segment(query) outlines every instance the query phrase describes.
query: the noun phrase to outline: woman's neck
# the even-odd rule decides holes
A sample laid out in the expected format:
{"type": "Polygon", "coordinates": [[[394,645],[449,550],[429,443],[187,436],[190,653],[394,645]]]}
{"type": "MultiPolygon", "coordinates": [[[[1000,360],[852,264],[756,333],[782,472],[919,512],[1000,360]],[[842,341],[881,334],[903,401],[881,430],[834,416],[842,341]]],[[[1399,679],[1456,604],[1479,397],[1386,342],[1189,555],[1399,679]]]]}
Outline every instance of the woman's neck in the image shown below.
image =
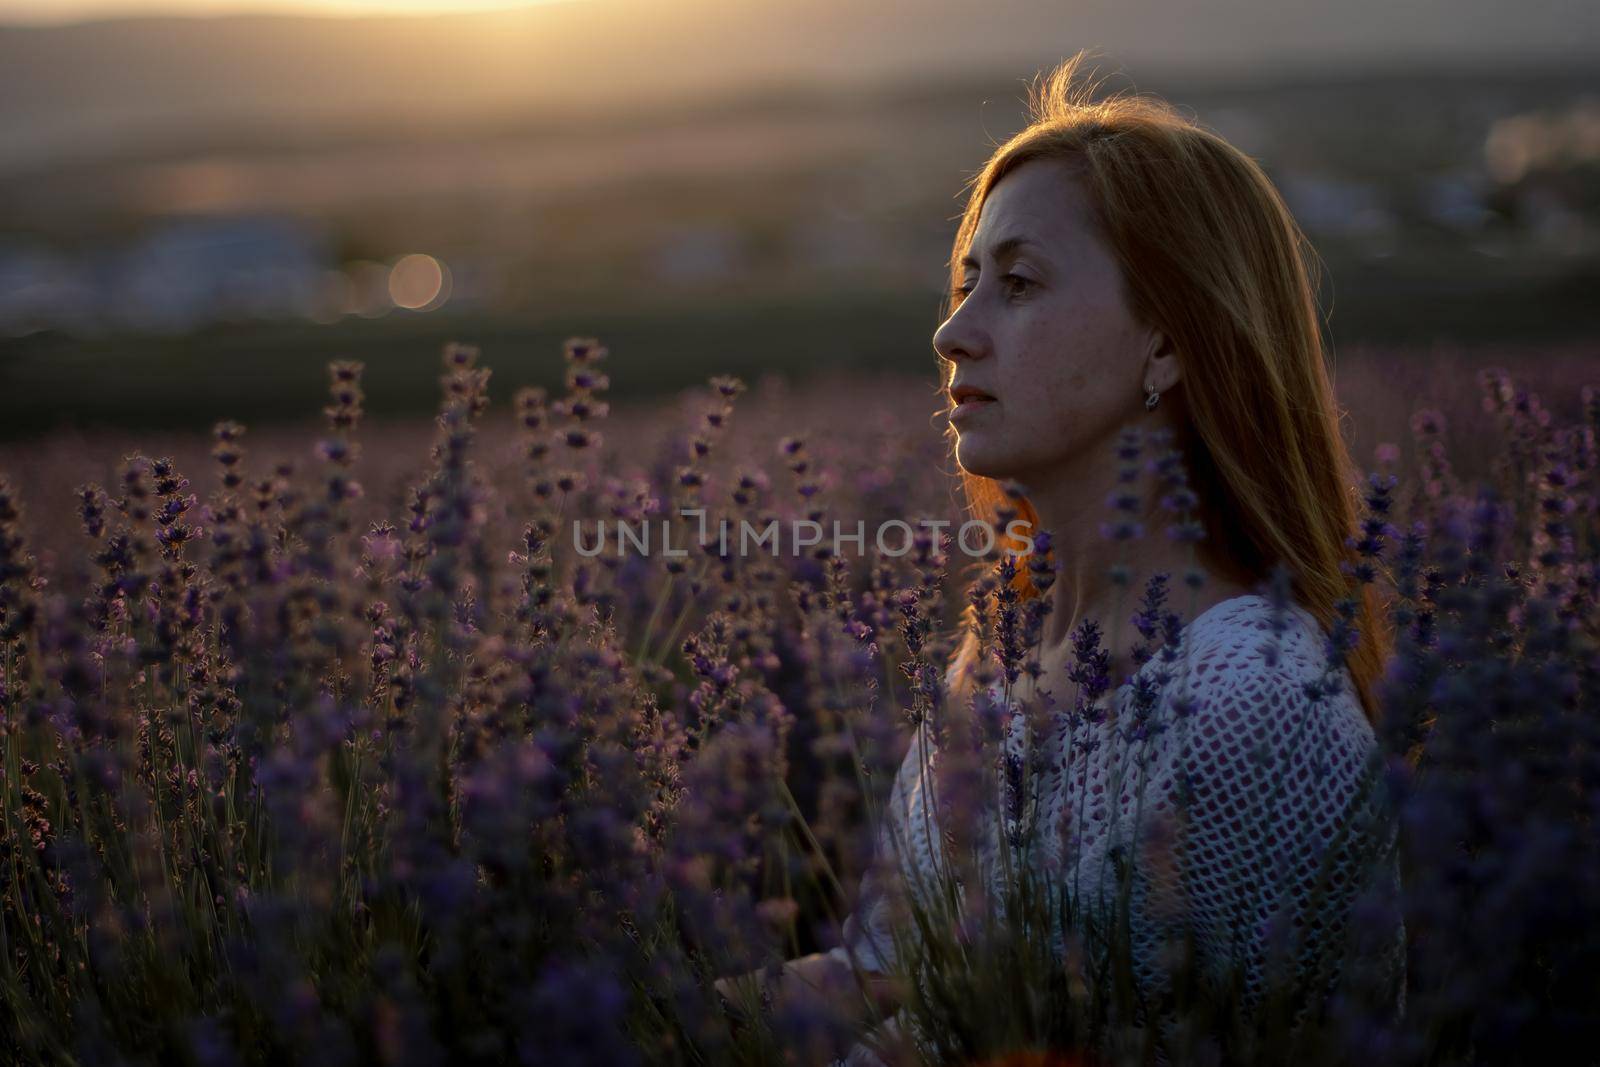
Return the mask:
{"type": "Polygon", "coordinates": [[[1050,594],[1053,602],[1041,639],[1041,657],[1057,660],[1070,653],[1071,634],[1084,622],[1092,619],[1100,625],[1103,647],[1114,652],[1113,678],[1119,685],[1126,677],[1116,668],[1132,666],[1128,654],[1141,637],[1133,621],[1151,575],[1164,571],[1168,576],[1165,610],[1177,612],[1187,622],[1218,602],[1254,591],[1257,580],[1234,554],[1207,540],[1194,543],[1176,541],[1166,531],[1180,519],[1160,506],[1161,491],[1146,472],[1130,487],[1119,484],[1117,464],[1103,462],[1052,478],[1026,492],[1043,528],[1051,534],[1051,555],[1058,568],[1050,594]],[[1125,520],[1140,523],[1143,535],[1122,541],[1107,537],[1102,525],[1125,520]],[[1141,505],[1134,514],[1114,511],[1109,502],[1117,490],[1132,488],[1141,505]],[[1114,579],[1113,568],[1124,568],[1129,580],[1120,586],[1114,579]],[[1191,572],[1200,575],[1199,589],[1190,588],[1185,579],[1191,572]]]}

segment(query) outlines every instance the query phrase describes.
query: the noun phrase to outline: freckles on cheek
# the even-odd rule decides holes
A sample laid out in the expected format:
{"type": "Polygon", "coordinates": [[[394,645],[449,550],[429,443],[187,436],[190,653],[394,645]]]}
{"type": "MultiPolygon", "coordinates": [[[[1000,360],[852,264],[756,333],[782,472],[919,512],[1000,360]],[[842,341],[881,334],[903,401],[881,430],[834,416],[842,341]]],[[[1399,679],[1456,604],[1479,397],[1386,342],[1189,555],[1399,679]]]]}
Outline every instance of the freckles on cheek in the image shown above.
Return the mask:
{"type": "Polygon", "coordinates": [[[1069,402],[1072,398],[1080,396],[1090,387],[1089,369],[1081,364],[1071,364],[1063,362],[1049,368],[1037,378],[1033,395],[1054,405],[1069,402]]]}

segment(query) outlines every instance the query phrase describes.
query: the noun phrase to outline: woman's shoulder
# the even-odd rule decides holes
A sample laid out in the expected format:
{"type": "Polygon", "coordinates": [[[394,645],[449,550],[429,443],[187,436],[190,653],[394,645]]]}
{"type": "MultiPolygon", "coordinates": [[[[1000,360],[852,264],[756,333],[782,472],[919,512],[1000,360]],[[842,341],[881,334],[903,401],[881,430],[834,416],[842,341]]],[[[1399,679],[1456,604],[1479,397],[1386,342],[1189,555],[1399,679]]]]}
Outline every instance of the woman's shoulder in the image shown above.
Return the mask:
{"type": "Polygon", "coordinates": [[[1296,742],[1318,739],[1319,761],[1356,762],[1364,758],[1376,741],[1347,667],[1329,661],[1329,642],[1316,617],[1294,601],[1276,606],[1267,596],[1249,594],[1216,604],[1187,627],[1169,669],[1170,702],[1180,715],[1192,717],[1191,734],[1221,745],[1273,752],[1296,742]]]}
{"type": "Polygon", "coordinates": [[[1336,696],[1341,691],[1353,696],[1354,689],[1345,666],[1329,671],[1329,642],[1318,620],[1298,602],[1275,603],[1268,597],[1253,593],[1234,597],[1212,606],[1183,628],[1176,653],[1167,656],[1167,664],[1181,660],[1182,673],[1193,683],[1208,683],[1208,688],[1268,687],[1277,690],[1302,690],[1312,698],[1325,682],[1336,696]]]}

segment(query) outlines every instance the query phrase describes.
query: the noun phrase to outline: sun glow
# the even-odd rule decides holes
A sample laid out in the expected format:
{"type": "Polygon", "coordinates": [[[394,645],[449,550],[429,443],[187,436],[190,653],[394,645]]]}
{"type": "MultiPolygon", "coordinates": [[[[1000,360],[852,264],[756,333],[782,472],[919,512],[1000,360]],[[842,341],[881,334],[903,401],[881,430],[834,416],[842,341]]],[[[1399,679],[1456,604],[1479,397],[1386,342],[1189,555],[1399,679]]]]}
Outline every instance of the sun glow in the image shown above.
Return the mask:
{"type": "Polygon", "coordinates": [[[387,16],[459,14],[535,7],[553,3],[571,3],[583,0],[0,0],[0,23],[55,24],[102,18],[141,16],[217,16],[243,14],[269,14],[323,16],[387,16]]]}

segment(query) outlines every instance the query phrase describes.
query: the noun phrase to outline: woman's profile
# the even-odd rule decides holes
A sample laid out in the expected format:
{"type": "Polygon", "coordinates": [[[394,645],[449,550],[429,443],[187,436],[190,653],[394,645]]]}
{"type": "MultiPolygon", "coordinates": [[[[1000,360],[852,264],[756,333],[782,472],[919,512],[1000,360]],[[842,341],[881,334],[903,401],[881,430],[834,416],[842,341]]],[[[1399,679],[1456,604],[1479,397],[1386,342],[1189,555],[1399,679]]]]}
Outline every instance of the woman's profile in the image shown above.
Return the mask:
{"type": "MultiPolygon", "coordinates": [[[[1050,755],[1034,762],[1036,815],[1048,844],[1039,857],[1052,877],[1099,884],[1141,803],[1117,769],[1120,760],[1140,763],[1144,802],[1176,818],[1178,870],[1140,870],[1130,938],[1141,983],[1159,986],[1159,943],[1178,927],[1192,937],[1202,967],[1240,967],[1246,1004],[1260,993],[1271,930],[1294,929],[1308,959],[1333,953],[1361,879],[1354,867],[1386,829],[1363,782],[1374,747],[1375,689],[1390,642],[1370,585],[1358,597],[1342,667],[1326,659],[1339,601],[1347,596],[1360,481],[1345,444],[1321,335],[1310,249],[1265,172],[1243,152],[1158,100],[1128,93],[1099,98],[1078,80],[1082,53],[1059,66],[1033,91],[1027,126],[996,149],[974,180],[951,253],[949,310],[933,337],[950,401],[950,438],[971,515],[997,521],[1009,508],[1047,535],[1053,577],[1037,585],[1022,566],[1009,581],[1021,600],[1050,598],[1033,671],[1002,678],[980,655],[975,607],[946,676],[949,700],[986,692],[1005,705],[1050,703],[1060,710],[1033,741],[1050,755]],[[1158,493],[1131,496],[1116,459],[1119,441],[1167,441],[1189,475],[1182,493],[1194,520],[1164,530],[1158,493]],[[1129,657],[1141,637],[1125,576],[1183,575],[1175,600],[1186,621],[1163,656],[1129,657]],[[1071,709],[1081,683],[1082,636],[1099,624],[1106,650],[1100,701],[1071,709]],[[1111,506],[1152,533],[1119,540],[1102,528],[1111,506]]],[[[883,815],[878,858],[837,949],[786,964],[774,997],[860,996],[851,975],[893,975],[906,887],[936,868],[940,828],[930,815],[928,737],[913,738],[883,815]]],[[[883,1006],[893,1006],[892,985],[872,985],[883,1006]]],[[[851,1061],[874,1062],[860,1046],[851,1061]]]]}

